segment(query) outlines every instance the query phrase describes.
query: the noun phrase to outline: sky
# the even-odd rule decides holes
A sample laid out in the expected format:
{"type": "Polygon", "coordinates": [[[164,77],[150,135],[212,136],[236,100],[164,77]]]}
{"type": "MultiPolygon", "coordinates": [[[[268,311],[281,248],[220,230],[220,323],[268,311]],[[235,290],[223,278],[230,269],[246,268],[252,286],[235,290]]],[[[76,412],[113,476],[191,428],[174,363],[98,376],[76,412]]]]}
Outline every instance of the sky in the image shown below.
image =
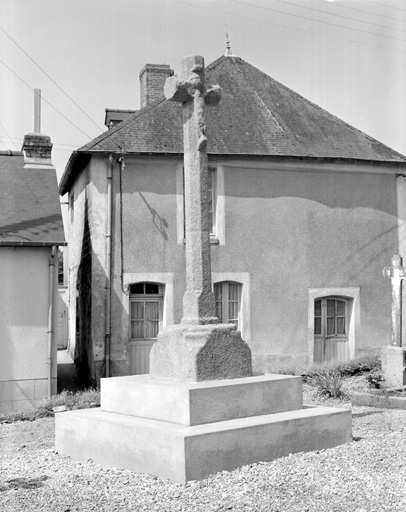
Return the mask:
{"type": "Polygon", "coordinates": [[[401,0],[94,0],[0,0],[0,149],[20,150],[24,135],[34,130],[34,87],[42,90],[41,132],[51,136],[53,144],[53,160],[59,180],[71,153],[104,131],[105,108],[139,109],[139,73],[146,63],[168,64],[179,74],[182,57],[193,54],[204,55],[206,66],[225,53],[227,32],[233,53],[331,113],[406,156],[406,2],[401,0]]]}

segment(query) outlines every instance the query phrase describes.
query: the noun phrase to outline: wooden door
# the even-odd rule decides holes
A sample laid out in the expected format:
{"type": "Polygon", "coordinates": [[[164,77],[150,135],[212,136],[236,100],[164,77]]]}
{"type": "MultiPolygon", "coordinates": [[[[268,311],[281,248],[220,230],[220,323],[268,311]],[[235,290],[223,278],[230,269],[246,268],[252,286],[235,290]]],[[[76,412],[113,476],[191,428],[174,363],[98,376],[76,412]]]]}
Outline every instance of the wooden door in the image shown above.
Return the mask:
{"type": "Polygon", "coordinates": [[[349,357],[348,330],[348,301],[342,297],[328,297],[315,300],[314,309],[314,363],[323,363],[335,361],[347,361],[349,357]]]}
{"type": "Polygon", "coordinates": [[[157,338],[158,333],[162,326],[162,295],[156,294],[149,295],[138,295],[130,297],[130,339],[129,343],[130,353],[130,373],[136,375],[149,373],[149,357],[151,349],[157,338]]]}

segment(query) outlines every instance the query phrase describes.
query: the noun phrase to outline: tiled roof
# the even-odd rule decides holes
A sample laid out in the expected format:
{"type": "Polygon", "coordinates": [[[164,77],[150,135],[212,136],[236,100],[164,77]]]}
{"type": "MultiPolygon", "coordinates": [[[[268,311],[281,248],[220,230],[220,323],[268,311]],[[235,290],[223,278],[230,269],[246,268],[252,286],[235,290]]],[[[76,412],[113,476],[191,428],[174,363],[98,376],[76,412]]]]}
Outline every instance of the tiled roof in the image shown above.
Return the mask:
{"type": "Polygon", "coordinates": [[[54,169],[39,168],[33,169],[24,169],[24,158],[22,152],[2,152],[0,154],[0,245],[26,245],[30,246],[43,245],[66,245],[63,228],[61,209],[58,192],[56,173],[54,169]]]}
{"type": "MultiPolygon", "coordinates": [[[[220,104],[216,107],[206,109],[206,118],[209,154],[226,155],[244,155],[299,158],[339,159],[394,163],[406,163],[406,157],[400,154],[339,119],[262,72],[239,57],[223,56],[206,68],[206,81],[210,84],[220,84],[223,94],[220,104]]],[[[108,151],[124,151],[128,153],[183,153],[182,126],[182,105],[162,99],[148,106],[79,149],[78,152],[108,151]]],[[[75,158],[68,164],[61,182],[61,189],[68,184],[75,158]]]]}

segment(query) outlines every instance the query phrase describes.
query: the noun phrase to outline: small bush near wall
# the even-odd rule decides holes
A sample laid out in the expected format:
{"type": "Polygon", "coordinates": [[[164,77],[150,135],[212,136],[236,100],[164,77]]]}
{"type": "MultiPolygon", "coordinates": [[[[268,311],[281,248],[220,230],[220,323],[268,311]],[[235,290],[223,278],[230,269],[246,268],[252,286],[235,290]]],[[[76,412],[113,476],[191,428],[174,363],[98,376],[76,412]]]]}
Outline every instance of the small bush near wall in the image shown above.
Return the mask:
{"type": "Polygon", "coordinates": [[[11,423],[17,421],[33,421],[37,419],[54,415],[54,408],[64,406],[68,410],[82,409],[96,407],[100,407],[100,391],[96,389],[91,388],[86,390],[73,393],[69,391],[65,391],[48,399],[43,400],[37,408],[21,413],[14,413],[2,416],[0,416],[0,423],[11,423]]]}

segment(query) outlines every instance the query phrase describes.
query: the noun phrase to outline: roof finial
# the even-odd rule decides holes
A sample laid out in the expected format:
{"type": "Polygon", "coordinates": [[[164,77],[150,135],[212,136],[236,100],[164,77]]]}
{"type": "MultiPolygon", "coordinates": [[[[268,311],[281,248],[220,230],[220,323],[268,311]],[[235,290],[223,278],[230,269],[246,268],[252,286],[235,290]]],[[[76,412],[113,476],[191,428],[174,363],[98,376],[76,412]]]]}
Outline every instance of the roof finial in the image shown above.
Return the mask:
{"type": "Polygon", "coordinates": [[[232,56],[231,46],[230,45],[228,33],[227,26],[226,27],[226,49],[225,56],[232,56]]]}

